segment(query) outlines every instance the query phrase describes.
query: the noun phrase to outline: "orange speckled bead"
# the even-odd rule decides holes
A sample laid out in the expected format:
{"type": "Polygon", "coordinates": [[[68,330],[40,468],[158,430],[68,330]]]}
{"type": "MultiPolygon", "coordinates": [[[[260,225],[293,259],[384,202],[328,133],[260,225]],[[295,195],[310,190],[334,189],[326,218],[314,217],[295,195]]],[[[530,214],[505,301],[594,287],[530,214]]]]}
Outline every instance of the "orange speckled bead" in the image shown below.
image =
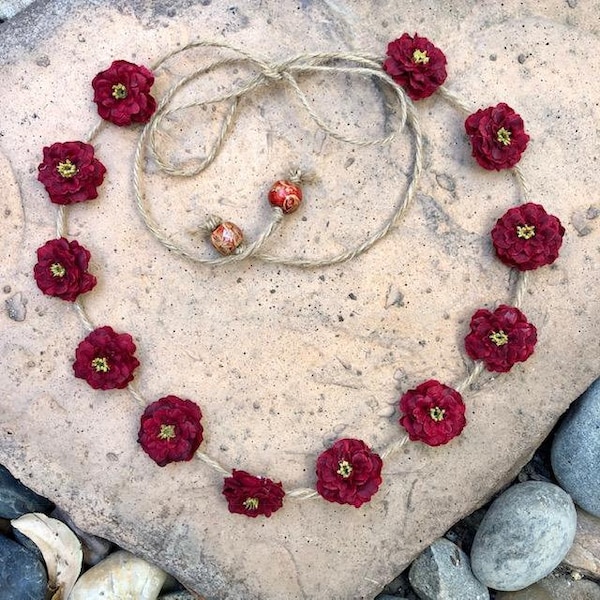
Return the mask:
{"type": "Polygon", "coordinates": [[[302,201],[302,191],[300,187],[294,183],[286,180],[279,180],[274,183],[268,194],[268,198],[271,205],[281,208],[284,213],[287,214],[294,212],[300,205],[302,201]]]}
{"type": "Polygon", "coordinates": [[[226,221],[217,226],[211,233],[211,240],[212,244],[218,252],[224,255],[229,255],[233,253],[243,241],[243,234],[241,230],[238,226],[231,222],[226,221]]]}

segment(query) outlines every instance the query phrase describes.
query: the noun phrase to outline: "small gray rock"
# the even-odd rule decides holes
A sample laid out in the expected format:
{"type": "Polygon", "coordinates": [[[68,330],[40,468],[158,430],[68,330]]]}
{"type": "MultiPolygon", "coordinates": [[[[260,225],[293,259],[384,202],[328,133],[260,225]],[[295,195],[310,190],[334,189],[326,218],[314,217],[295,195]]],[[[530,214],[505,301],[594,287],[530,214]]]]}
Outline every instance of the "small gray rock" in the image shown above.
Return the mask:
{"type": "Polygon", "coordinates": [[[0,465],[0,517],[7,519],[14,519],[19,517],[26,513],[33,512],[39,512],[46,513],[52,511],[53,505],[49,500],[37,494],[25,486],[10,473],[4,466],[0,465]]]}
{"type": "Polygon", "coordinates": [[[563,422],[558,429],[553,440],[551,452],[551,462],[556,477],[561,486],[571,495],[576,504],[593,515],[600,517],[600,470],[597,465],[600,460],[600,379],[597,379],[571,406],[563,422]]]}
{"type": "Polygon", "coordinates": [[[473,572],[480,581],[493,589],[507,591],[521,590],[548,575],[565,557],[574,539],[576,528],[576,511],[570,496],[558,486],[545,482],[531,481],[511,486],[493,502],[485,516],[476,534],[471,551],[471,561],[473,572]]]}
{"type": "Polygon", "coordinates": [[[486,587],[475,578],[472,572],[468,556],[457,546],[445,538],[440,538],[433,543],[414,560],[409,571],[409,580],[414,590],[422,600],[455,600],[459,598],[463,600],[489,600],[489,593],[486,587]]]}
{"type": "Polygon", "coordinates": [[[46,596],[47,578],[45,567],[30,551],[4,536],[0,536],[0,599],[5,600],[44,600],[46,596]]]}

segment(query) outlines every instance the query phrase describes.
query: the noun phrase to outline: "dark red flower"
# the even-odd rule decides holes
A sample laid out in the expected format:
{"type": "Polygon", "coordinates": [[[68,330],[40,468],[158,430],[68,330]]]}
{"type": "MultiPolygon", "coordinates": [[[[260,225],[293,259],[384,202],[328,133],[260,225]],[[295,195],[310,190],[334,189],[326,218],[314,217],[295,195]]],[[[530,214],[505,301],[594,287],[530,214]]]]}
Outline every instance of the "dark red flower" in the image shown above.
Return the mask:
{"type": "Polygon", "coordinates": [[[350,504],[359,508],[363,503],[368,502],[377,491],[382,481],[381,473],[382,461],[379,455],[371,451],[363,441],[355,439],[341,439],[318,457],[316,469],[317,477],[317,491],[326,500],[343,504],[350,504]]]}
{"type": "Polygon", "coordinates": [[[39,289],[45,294],[63,299],[67,301],[74,301],[79,294],[90,291],[96,284],[97,280],[93,275],[87,272],[88,263],[91,255],[89,251],[74,240],[69,242],[66,238],[59,238],[47,242],[37,250],[38,261],[34,268],[34,276],[39,289]]]}
{"type": "Polygon", "coordinates": [[[267,518],[282,507],[285,494],[281,483],[276,483],[267,478],[253,476],[247,472],[234,469],[231,476],[225,478],[222,492],[228,502],[228,508],[231,513],[242,514],[253,518],[263,514],[267,518]]]}
{"type": "Polygon", "coordinates": [[[145,67],[122,60],[112,62],[110,68],[97,74],[92,81],[94,92],[94,101],[97,105],[99,115],[104,119],[120,126],[126,126],[132,123],[147,123],[156,109],[156,101],[150,94],[150,89],[154,82],[154,77],[151,71],[145,67]]]}
{"type": "Polygon", "coordinates": [[[408,433],[410,441],[421,441],[431,446],[437,446],[445,444],[461,433],[466,423],[465,414],[465,407],[461,394],[454,389],[435,380],[429,380],[406,392],[400,399],[400,410],[403,414],[399,421],[408,433]]]}
{"type": "Polygon", "coordinates": [[[482,360],[489,371],[502,372],[508,372],[516,362],[523,362],[533,353],[537,338],[537,331],[535,326],[528,322],[524,314],[517,308],[501,304],[493,313],[485,309],[478,309],[472,317],[470,325],[472,331],[465,337],[465,347],[468,355],[474,360],[482,360]]]}
{"type": "Polygon", "coordinates": [[[524,130],[524,124],[522,118],[510,107],[505,103],[501,103],[496,106],[478,110],[467,118],[465,122],[465,128],[472,145],[472,153],[479,165],[488,170],[498,170],[510,168],[517,164],[526,148],[530,137],[524,130]]]}
{"type": "Polygon", "coordinates": [[[201,424],[202,413],[199,407],[192,401],[169,395],[154,402],[147,407],[141,417],[138,441],[146,453],[161,467],[172,462],[191,460],[203,439],[203,428],[201,424]]]}
{"type": "Polygon", "coordinates": [[[419,100],[430,96],[443,84],[447,77],[446,66],[446,58],[443,52],[435,46],[427,39],[419,36],[415,33],[414,38],[405,32],[400,38],[389,43],[387,49],[387,58],[383,64],[383,68],[394,81],[403,88],[412,100],[419,100]]]}
{"type": "Polygon", "coordinates": [[[98,159],[94,158],[94,148],[89,144],[77,141],[71,142],[55,143],[48,147],[43,147],[43,161],[38,167],[38,179],[45,187],[51,201],[57,204],[66,205],[97,198],[98,193],[96,188],[102,184],[106,170],[104,166],[98,159]]]}
{"type": "Polygon", "coordinates": [[[498,220],[491,233],[493,243],[498,257],[505,264],[523,271],[535,269],[542,266],[551,264],[557,259],[565,230],[558,218],[548,214],[540,204],[527,203],[510,209],[498,220]]]}
{"type": "Polygon", "coordinates": [[[116,333],[109,325],[94,330],[79,344],[76,350],[76,359],[73,366],[75,376],[86,380],[92,388],[105,390],[125,388],[129,382],[133,380],[133,372],[140,364],[134,355],[136,347],[131,336],[125,333],[121,334],[116,333]]]}

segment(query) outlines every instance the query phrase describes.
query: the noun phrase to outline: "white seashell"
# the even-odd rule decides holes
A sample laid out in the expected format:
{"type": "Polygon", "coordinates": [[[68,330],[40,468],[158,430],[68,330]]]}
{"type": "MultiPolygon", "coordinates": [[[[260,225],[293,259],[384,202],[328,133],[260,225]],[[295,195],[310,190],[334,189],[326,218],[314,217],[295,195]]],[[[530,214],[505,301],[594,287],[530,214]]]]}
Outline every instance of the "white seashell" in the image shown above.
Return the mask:
{"type": "Polygon", "coordinates": [[[77,579],[81,570],[83,556],[80,542],[73,532],[62,522],[48,517],[41,513],[29,513],[11,521],[11,526],[33,541],[41,551],[47,568],[49,589],[53,592],[52,598],[58,600],[66,599],[77,579]]]}
{"type": "Polygon", "coordinates": [[[156,600],[167,577],[166,573],[157,567],[125,551],[119,551],[112,554],[83,574],[73,588],[68,600],[156,600]]]}

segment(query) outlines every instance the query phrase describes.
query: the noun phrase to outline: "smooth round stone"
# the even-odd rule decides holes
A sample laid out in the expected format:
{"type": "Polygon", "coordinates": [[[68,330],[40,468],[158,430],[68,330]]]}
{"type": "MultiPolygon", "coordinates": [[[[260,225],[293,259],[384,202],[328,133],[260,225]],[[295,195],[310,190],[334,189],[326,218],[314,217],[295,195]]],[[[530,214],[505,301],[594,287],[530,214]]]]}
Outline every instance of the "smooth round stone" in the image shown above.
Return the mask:
{"type": "Polygon", "coordinates": [[[157,567],[123,550],[118,550],[88,570],[78,579],[69,596],[69,600],[91,600],[95,599],[110,600],[156,600],[168,575],[157,567]]]}
{"type": "Polygon", "coordinates": [[[445,538],[440,538],[434,542],[413,561],[409,571],[409,580],[417,595],[423,600],[455,600],[459,598],[463,600],[489,600],[489,593],[486,587],[475,578],[472,572],[468,556],[457,546],[445,538]]]}
{"type": "Polygon", "coordinates": [[[0,599],[5,600],[44,600],[46,596],[47,578],[45,567],[31,552],[15,542],[3,536],[0,536],[0,599]]]}
{"type": "Polygon", "coordinates": [[[600,470],[598,466],[600,459],[600,379],[597,379],[571,406],[564,420],[556,432],[551,449],[551,462],[556,477],[561,486],[571,495],[576,504],[593,515],[600,517],[600,470]]]}
{"type": "Polygon", "coordinates": [[[546,482],[530,481],[510,487],[493,502],[483,519],[475,536],[471,552],[471,564],[474,575],[483,583],[493,589],[505,591],[521,590],[548,575],[565,557],[574,539],[576,528],[576,511],[570,496],[558,486],[546,482]]]}
{"type": "Polygon", "coordinates": [[[53,503],[29,489],[13,476],[4,466],[0,465],[0,517],[7,519],[15,519],[29,512],[39,512],[46,513],[51,511],[53,507],[53,503]]]}

